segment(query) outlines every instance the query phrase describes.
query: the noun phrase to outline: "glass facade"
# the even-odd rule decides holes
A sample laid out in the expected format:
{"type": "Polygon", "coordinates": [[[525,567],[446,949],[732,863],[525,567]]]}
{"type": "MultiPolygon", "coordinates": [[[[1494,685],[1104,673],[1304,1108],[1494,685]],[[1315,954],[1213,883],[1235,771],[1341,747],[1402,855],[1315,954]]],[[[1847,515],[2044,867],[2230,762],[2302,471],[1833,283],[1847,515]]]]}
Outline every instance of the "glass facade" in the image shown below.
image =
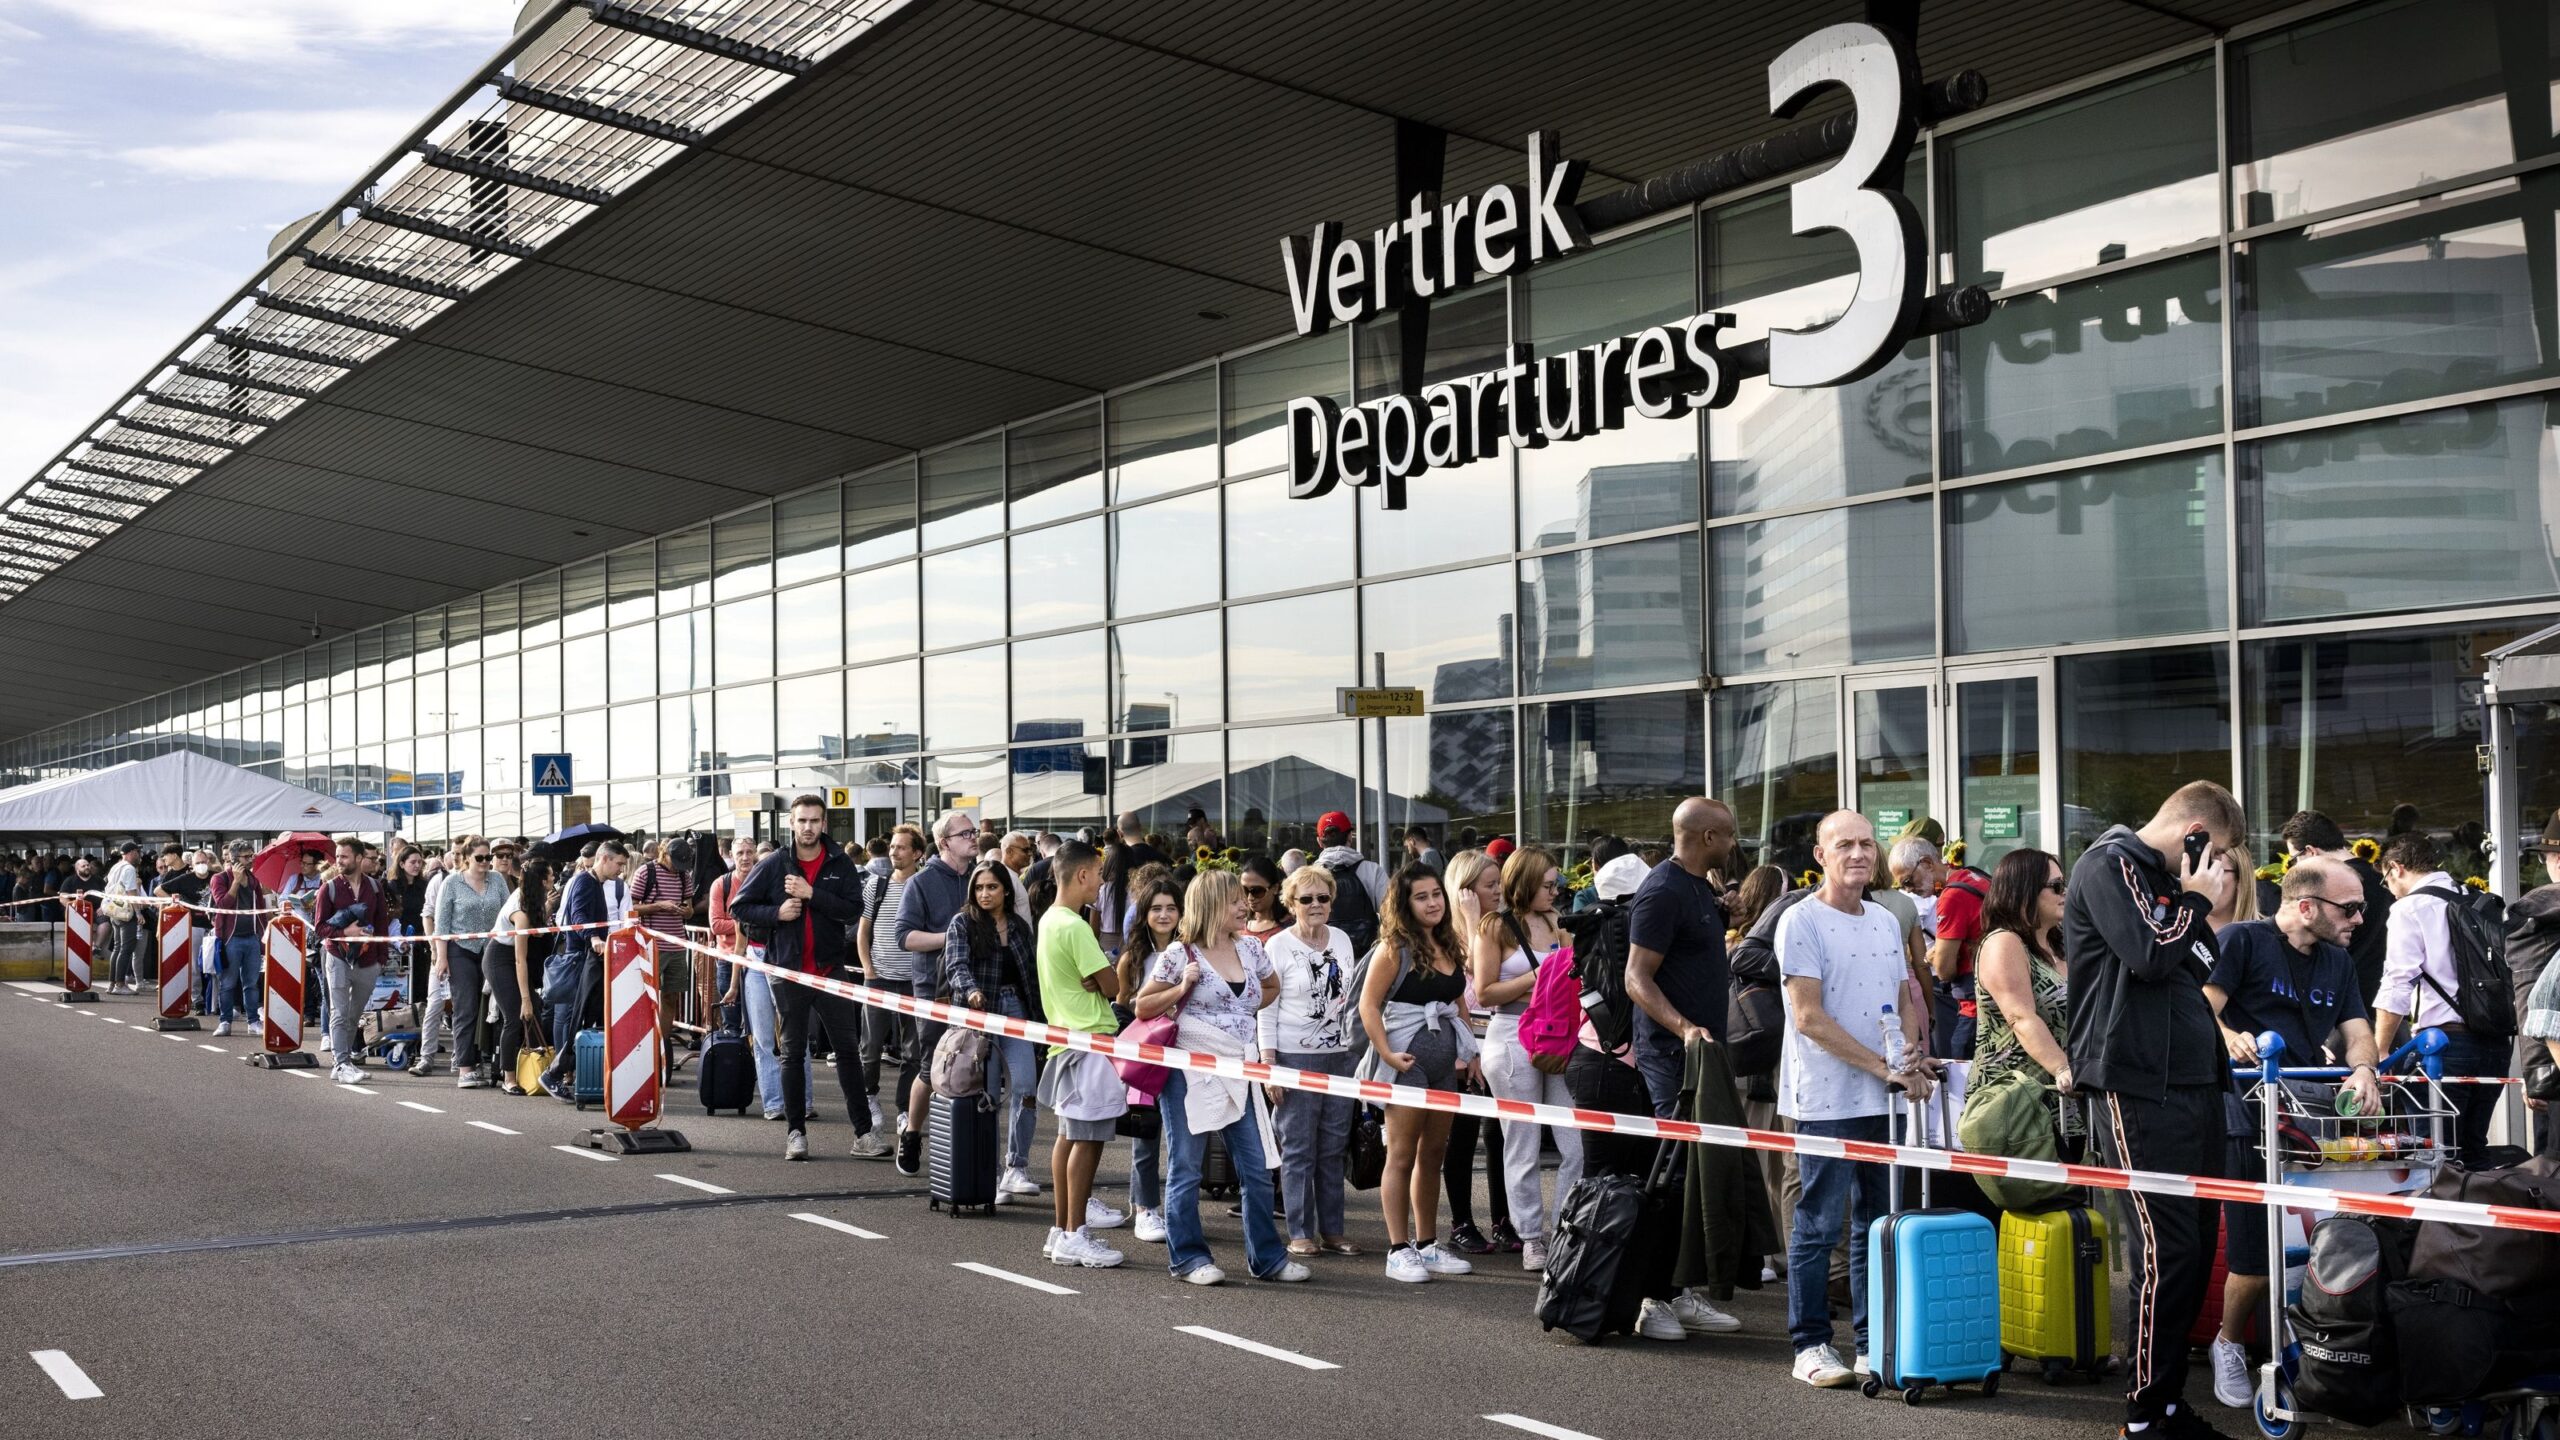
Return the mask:
{"type": "MultiPolygon", "coordinates": [[[[1197,805],[1240,844],[1306,845],[1323,810],[1435,827],[1448,843],[1509,831],[1573,849],[1604,830],[1659,840],[1675,797],[1702,788],[1732,800],[1753,854],[1801,870],[1820,814],[1850,804],[1891,825],[1936,810],[1985,858],[2022,843],[2073,851],[2190,775],[2234,783],[2263,831],[2306,804],[2374,834],[2405,804],[2441,833],[2476,819],[2479,657],[2560,611],[2560,160],[2550,136],[2558,41],[2552,0],[2384,0],[2255,30],[1924,132],[1903,182],[1924,215],[1937,282],[1990,288],[1994,315],[1839,389],[1788,391],[1746,381],[1732,407],[1423,475],[1399,514],[1358,493],[1287,499],[1282,408],[1295,395],[1373,395],[1408,373],[1404,316],[1193,361],[1174,373],[1,746],[4,778],[25,781],[190,747],[397,813],[414,834],[541,829],[526,757],[565,748],[601,820],[644,831],[728,826],[733,804],[766,791],[848,786],[863,829],[970,803],[990,821],[1067,828],[1127,810],[1169,830],[1197,805]],[[1379,728],[1337,719],[1335,687],[1379,682],[1422,688],[1428,713],[1379,728]]],[[[1790,234],[1785,192],[1771,184],[1603,237],[1588,253],[1432,300],[1419,372],[1435,380],[1488,368],[1513,344],[1547,355],[1707,308],[1733,314],[1739,339],[1829,319],[1852,283],[1845,241],[1790,234]]]]}

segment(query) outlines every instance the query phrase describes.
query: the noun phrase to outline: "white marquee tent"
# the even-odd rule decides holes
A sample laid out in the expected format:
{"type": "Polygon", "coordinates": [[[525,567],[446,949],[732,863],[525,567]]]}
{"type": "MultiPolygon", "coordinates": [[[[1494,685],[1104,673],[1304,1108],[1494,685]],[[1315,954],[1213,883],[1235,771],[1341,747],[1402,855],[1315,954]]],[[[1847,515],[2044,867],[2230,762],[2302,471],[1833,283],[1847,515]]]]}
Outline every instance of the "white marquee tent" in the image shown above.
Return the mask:
{"type": "Polygon", "coordinates": [[[0,834],[161,834],[268,833],[292,830],[369,833],[393,831],[395,819],[381,811],[344,802],[187,750],[0,791],[0,834]]]}

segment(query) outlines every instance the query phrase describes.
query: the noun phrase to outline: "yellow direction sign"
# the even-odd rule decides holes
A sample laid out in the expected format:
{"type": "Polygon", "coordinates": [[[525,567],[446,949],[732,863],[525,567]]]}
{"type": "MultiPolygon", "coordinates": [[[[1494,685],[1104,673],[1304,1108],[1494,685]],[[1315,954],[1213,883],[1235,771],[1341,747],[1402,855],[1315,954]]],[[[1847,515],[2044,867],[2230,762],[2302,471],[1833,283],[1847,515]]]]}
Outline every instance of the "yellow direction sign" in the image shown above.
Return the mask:
{"type": "Polygon", "coordinates": [[[1357,719],[1420,717],[1425,713],[1423,692],[1417,687],[1337,687],[1338,712],[1344,716],[1357,719]]]}
{"type": "Polygon", "coordinates": [[[850,808],[852,803],[851,790],[847,787],[829,787],[827,794],[827,804],[829,809],[843,809],[850,808]]]}

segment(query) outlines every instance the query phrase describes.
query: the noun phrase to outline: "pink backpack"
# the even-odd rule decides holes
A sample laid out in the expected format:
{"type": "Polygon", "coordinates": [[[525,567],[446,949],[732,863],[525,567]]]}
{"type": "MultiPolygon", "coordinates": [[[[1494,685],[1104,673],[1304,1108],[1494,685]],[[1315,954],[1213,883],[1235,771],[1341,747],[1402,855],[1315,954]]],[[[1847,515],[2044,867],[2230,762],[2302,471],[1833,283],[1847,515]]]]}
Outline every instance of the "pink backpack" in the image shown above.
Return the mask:
{"type": "Polygon", "coordinates": [[[1519,1043],[1535,1062],[1546,1061],[1538,1068],[1558,1074],[1576,1046],[1583,1018],[1580,980],[1575,976],[1571,946],[1562,946],[1546,955],[1539,963],[1532,991],[1518,1028],[1519,1043]]]}

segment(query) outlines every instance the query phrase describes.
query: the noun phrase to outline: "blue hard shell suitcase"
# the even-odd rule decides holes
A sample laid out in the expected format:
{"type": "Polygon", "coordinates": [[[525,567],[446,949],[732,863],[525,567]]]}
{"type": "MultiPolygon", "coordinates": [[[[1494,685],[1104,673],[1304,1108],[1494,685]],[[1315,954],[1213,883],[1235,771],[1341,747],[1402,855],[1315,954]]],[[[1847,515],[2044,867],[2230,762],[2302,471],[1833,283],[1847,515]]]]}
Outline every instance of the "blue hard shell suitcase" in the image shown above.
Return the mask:
{"type": "Polygon", "coordinates": [[[589,1028],[577,1032],[574,1041],[574,1063],[573,1092],[575,1108],[582,1110],[591,1104],[599,1106],[604,1104],[605,1034],[601,1028],[589,1028]]]}
{"type": "Polygon", "coordinates": [[[1979,1383],[1983,1395],[1995,1395],[2004,1363],[2000,1332],[1997,1230],[1986,1218],[1966,1210],[1939,1207],[1902,1211],[1897,1178],[1889,1182],[1890,1212],[1874,1221],[1868,1239],[1866,1296],[1872,1376],[1861,1387],[1870,1398],[1888,1389],[1900,1391],[1907,1404],[1917,1405],[1927,1388],[1979,1383]]]}

